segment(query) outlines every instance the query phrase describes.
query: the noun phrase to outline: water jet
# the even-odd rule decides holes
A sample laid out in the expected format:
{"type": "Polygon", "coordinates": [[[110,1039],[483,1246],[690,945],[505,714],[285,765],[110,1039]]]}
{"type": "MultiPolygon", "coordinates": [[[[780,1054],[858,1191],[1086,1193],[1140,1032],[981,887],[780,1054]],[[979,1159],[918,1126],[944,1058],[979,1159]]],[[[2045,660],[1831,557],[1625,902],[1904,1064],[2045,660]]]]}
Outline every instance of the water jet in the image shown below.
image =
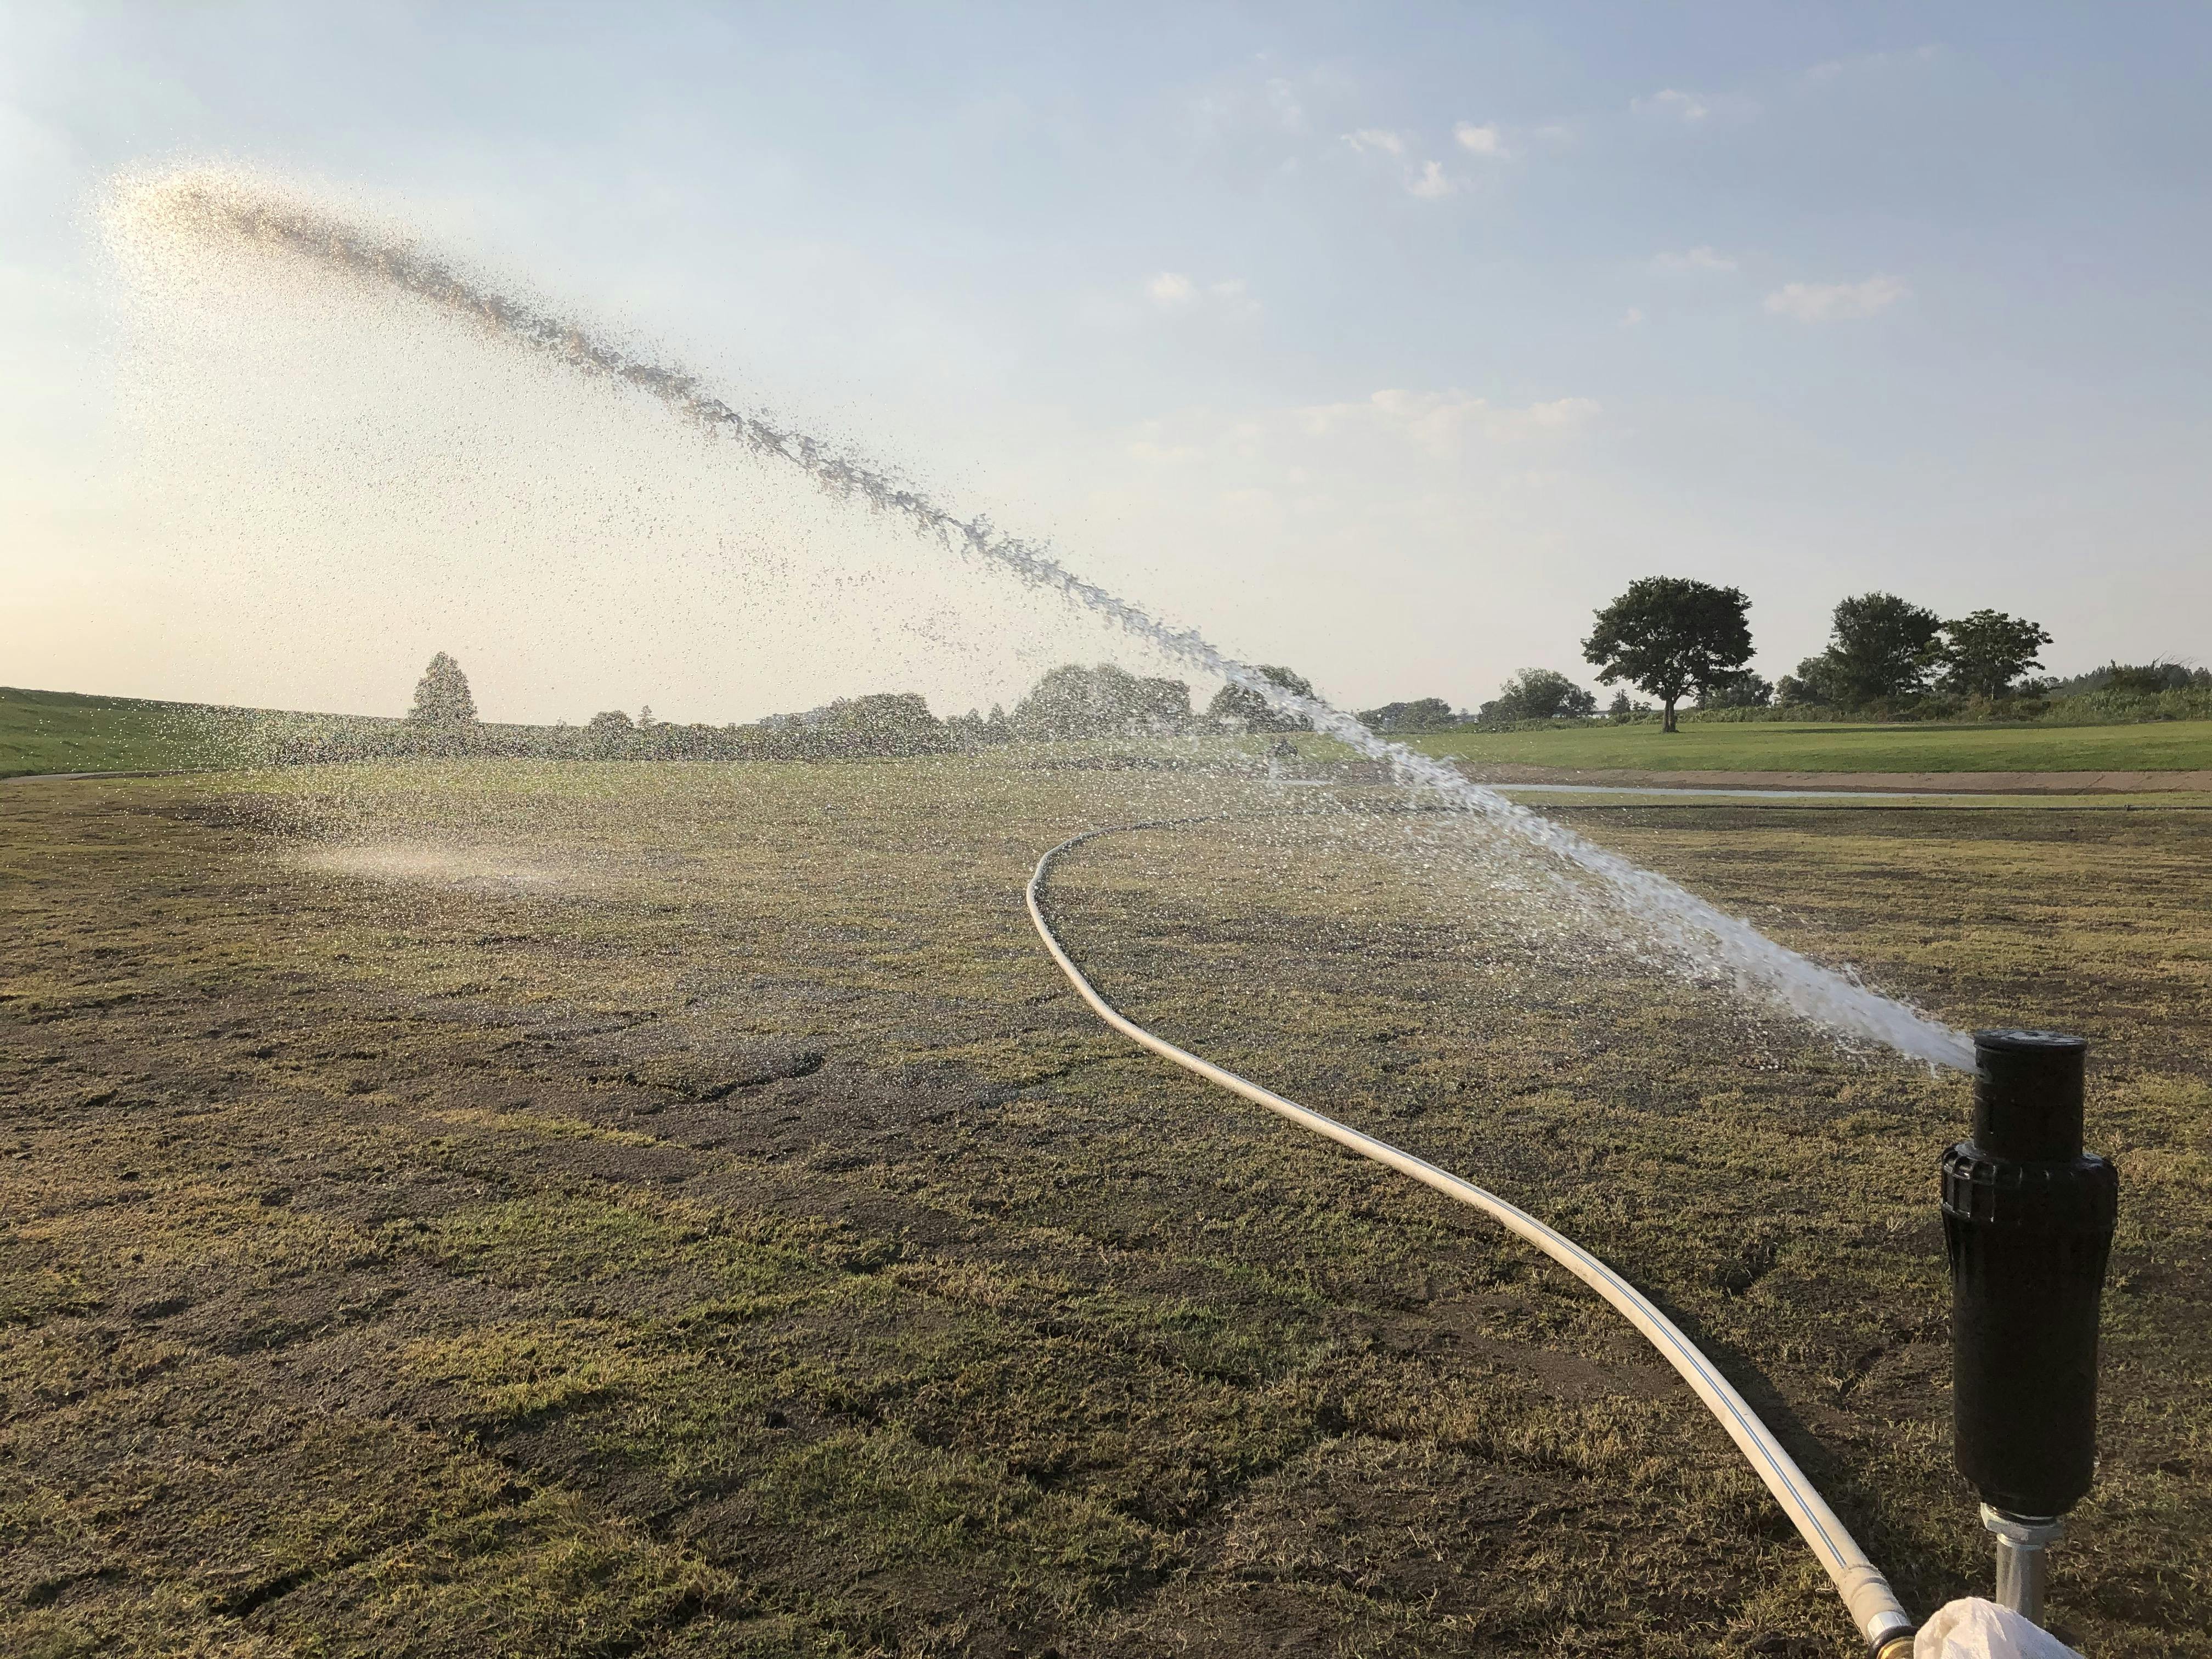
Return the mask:
{"type": "MultiPolygon", "coordinates": [[[[209,242],[252,252],[296,272],[394,295],[586,378],[634,389],[738,452],[799,473],[971,561],[996,568],[1102,617],[1183,665],[1253,690],[1272,707],[1382,763],[1389,779],[1480,836],[1515,843],[1564,878],[1551,890],[1630,921],[1703,982],[1733,985],[1834,1030],[1935,1064],[1977,1070],[1975,1132],[1944,1157],[1944,1215],[1954,1282],[1959,1466],[1984,1497],[1998,1542],[2001,1594],[2022,1612],[2039,1612],[2042,1555],[2093,1474],[2095,1317],[2118,1188],[2109,1164],[2081,1151],[2081,1042],[2042,1033],[1987,1032],[1971,1044],[1963,1035],[1838,971],[1814,963],[1673,883],[1471,781],[1449,766],[1385,739],[1322,701],[1303,696],[1065,568],[1046,547],[963,517],[867,463],[726,403],[680,367],[657,361],[502,289],[416,243],[234,176],[188,172],[129,186],[110,209],[118,240],[141,261],[186,260],[209,242]]],[[[1650,1302],[1576,1243],[1468,1182],[1163,1043],[1121,1018],[1093,994],[1047,927],[1038,895],[1052,859],[1073,842],[1047,854],[1030,884],[1030,915],[1062,969],[1109,1024],[1203,1077],[1491,1215],[1547,1251],[1631,1317],[1706,1401],[1808,1540],[1875,1650],[1887,1656],[1908,1638],[1911,1625],[1884,1580],[1732,1387],[1650,1302]]]]}
{"type": "Polygon", "coordinates": [[[589,380],[641,393],[708,436],[767,464],[793,468],[830,495],[868,508],[968,561],[1064,599],[1182,665],[1254,692],[1270,708],[1382,764],[1391,783],[1456,813],[1472,836],[1515,849],[1558,906],[1581,908],[1606,928],[1703,983],[1723,987],[1934,1066],[1968,1069],[1972,1054],[1965,1035],[1863,982],[1855,974],[1817,963],[1669,880],[1471,781],[1452,765],[1382,737],[1327,702],[1287,689],[1266,672],[1068,569],[1044,543],[1003,532],[982,518],[966,518],[878,465],[799,430],[734,407],[683,366],[658,359],[482,276],[400,231],[360,220],[250,173],[188,167],[118,180],[104,207],[111,246],[123,268],[154,291],[213,256],[251,255],[291,279],[389,300],[396,296],[589,380]]]}

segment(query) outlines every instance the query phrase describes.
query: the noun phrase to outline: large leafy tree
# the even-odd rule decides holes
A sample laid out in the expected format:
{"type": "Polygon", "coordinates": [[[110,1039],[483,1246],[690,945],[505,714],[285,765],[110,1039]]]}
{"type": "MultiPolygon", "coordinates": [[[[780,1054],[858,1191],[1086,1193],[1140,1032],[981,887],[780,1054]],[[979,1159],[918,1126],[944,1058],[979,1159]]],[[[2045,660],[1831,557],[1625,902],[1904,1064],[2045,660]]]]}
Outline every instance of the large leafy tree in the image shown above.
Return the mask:
{"type": "Polygon", "coordinates": [[[833,702],[815,729],[818,737],[837,751],[867,755],[939,752],[949,747],[951,739],[943,724],[930,712],[922,696],[912,693],[879,693],[833,702]]]}
{"type": "Polygon", "coordinates": [[[2041,666],[2039,649],[2053,637],[2035,623],[1985,608],[1942,625],[1943,639],[1940,650],[1942,690],[1960,694],[1996,698],[2005,696],[2025,674],[2041,666]]]}
{"type": "Polygon", "coordinates": [[[636,722],[623,710],[609,710],[595,714],[584,727],[584,744],[587,753],[603,758],[638,752],[635,739],[638,731],[636,722]]]}
{"type": "Polygon", "coordinates": [[[1139,677],[1133,705],[1133,712],[1147,729],[1187,730],[1193,714],[1188,685],[1183,681],[1169,677],[1139,677]]]}
{"type": "MultiPolygon", "coordinates": [[[[1260,691],[1232,682],[1224,685],[1209,703],[1208,715],[1217,720],[1238,722],[1248,732],[1279,732],[1310,730],[1310,723],[1304,718],[1278,711],[1260,691]]],[[[1313,699],[1316,696],[1310,681],[1283,665],[1260,665],[1254,670],[1260,677],[1301,697],[1313,699]]]]}
{"type": "Polygon", "coordinates": [[[1595,630],[1583,643],[1585,659],[1600,668],[1599,679],[1607,684],[1626,680],[1662,702],[1663,731],[1677,731],[1676,704],[1689,691],[1729,684],[1749,660],[1753,650],[1747,623],[1748,600],[1740,590],[1681,578],[1656,577],[1637,580],[1616,600],[1596,613],[1595,630]]]}
{"type": "Polygon", "coordinates": [[[1538,667],[1521,670],[1502,685],[1498,697],[1481,706],[1478,717],[1486,722],[1589,717],[1596,711],[1595,696],[1559,672],[1538,667]]]}
{"type": "Polygon", "coordinates": [[[1012,717],[1012,727],[1022,735],[1042,739],[1113,735],[1163,728],[1182,729],[1191,717],[1188,687],[1183,682],[1170,678],[1138,677],[1110,662],[1092,666],[1070,663],[1048,671],[1016,707],[1012,717]]]}
{"type": "Polygon", "coordinates": [[[466,676],[456,661],[442,651],[434,655],[417,685],[408,720],[418,723],[444,726],[476,723],[479,719],[466,676]]]}
{"type": "Polygon", "coordinates": [[[1893,594],[1875,592],[1844,599],[1833,608],[1832,641],[1824,653],[1800,664],[1799,678],[1823,702],[1846,708],[1917,696],[1926,690],[1929,672],[1936,659],[1937,637],[1943,625],[1936,614],[1893,594]]]}

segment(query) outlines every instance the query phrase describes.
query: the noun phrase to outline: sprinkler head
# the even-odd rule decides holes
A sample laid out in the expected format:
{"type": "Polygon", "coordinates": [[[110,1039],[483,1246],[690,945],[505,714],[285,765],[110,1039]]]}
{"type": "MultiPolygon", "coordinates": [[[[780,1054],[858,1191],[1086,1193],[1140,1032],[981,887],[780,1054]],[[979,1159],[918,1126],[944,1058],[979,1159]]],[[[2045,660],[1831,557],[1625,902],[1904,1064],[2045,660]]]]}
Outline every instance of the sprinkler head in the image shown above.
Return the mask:
{"type": "Polygon", "coordinates": [[[1971,1141],[1983,1157],[2014,1163],[2065,1163],[2083,1155],[2086,1041],[2076,1037],[2044,1030],[1999,1030],[1975,1033],[1976,1073],[1971,1141]]]}
{"type": "Polygon", "coordinates": [[[2087,1492],[2094,1474],[2094,1417],[2099,1304],[2117,1211],[2118,1175],[2112,1163],[2083,1151],[2083,1040],[2033,1030],[1978,1032],[1972,1133],[1942,1156],[1942,1212],[1954,1287],[1953,1333],[1956,1464],[1984,1498],[1985,1520],[1998,1540],[2001,1601],[2039,1620],[2043,1550],[2057,1537],[2057,1522],[2087,1492]]]}

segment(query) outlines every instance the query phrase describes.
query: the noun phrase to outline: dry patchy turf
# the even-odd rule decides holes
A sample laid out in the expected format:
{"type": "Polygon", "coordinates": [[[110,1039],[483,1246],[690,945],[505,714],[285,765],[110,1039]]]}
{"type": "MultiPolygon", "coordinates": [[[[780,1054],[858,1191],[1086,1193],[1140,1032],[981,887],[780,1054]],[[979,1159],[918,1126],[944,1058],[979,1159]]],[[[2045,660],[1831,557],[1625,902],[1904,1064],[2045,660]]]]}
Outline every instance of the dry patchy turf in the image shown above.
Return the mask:
{"type": "MultiPolygon", "coordinates": [[[[1109,994],[1170,1036],[1497,1188],[1601,1249],[1709,1345],[1920,1608],[1983,1583],[1972,1501],[1948,1471],[1943,1280],[1932,1161],[1963,1118],[1962,1085],[1728,1012],[1729,999],[1480,915],[1451,858],[1367,857],[1367,843],[1445,830],[1280,815],[1307,802],[1161,769],[945,761],[818,767],[456,767],[11,788],[1,797],[0,1649],[29,1655],[1837,1654],[1856,1645],[1817,1569],[1686,1390],[1578,1288],[1478,1218],[1133,1054],[1072,1002],[1027,931],[1018,892],[1041,848],[1089,825],[1210,807],[1244,817],[1093,842],[1066,860],[1052,896],[1065,935],[1109,994]]],[[[2057,1623],[2094,1652],[2210,1655],[2207,1284],[2210,815],[1735,809],[1576,814],[1588,831],[1960,1024],[2041,1018],[2094,1036],[2093,1139],[2122,1163],[2124,1212],[2110,1294],[2103,1476],[2058,1564],[2057,1623]]]]}

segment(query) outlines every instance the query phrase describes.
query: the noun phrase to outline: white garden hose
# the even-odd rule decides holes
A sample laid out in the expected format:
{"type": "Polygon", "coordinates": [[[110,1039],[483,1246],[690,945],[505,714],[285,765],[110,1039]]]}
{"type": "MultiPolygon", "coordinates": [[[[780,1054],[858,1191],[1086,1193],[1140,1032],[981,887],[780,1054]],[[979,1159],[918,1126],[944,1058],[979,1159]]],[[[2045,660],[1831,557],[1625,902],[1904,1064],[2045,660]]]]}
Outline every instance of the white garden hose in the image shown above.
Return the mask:
{"type": "Polygon", "coordinates": [[[1176,827],[1187,819],[1111,826],[1072,836],[1042,854],[1027,887],[1028,914],[1050,955],[1090,1008],[1112,1029],[1180,1067],[1485,1213],[1561,1264],[1634,1325],[1697,1393],[1783,1508],[1831,1577],[1875,1659],[1901,1659],[1910,1652],[1914,1626],[1888,1583],[1794,1461],[1714,1364],[1646,1297],[1580,1245],[1503,1199],[1404,1151],[1312,1110],[1177,1047],[1127,1018],[1103,998],[1064,949],[1045,918],[1041,896],[1050,868],[1062,853],[1106,835],[1176,827]]]}

